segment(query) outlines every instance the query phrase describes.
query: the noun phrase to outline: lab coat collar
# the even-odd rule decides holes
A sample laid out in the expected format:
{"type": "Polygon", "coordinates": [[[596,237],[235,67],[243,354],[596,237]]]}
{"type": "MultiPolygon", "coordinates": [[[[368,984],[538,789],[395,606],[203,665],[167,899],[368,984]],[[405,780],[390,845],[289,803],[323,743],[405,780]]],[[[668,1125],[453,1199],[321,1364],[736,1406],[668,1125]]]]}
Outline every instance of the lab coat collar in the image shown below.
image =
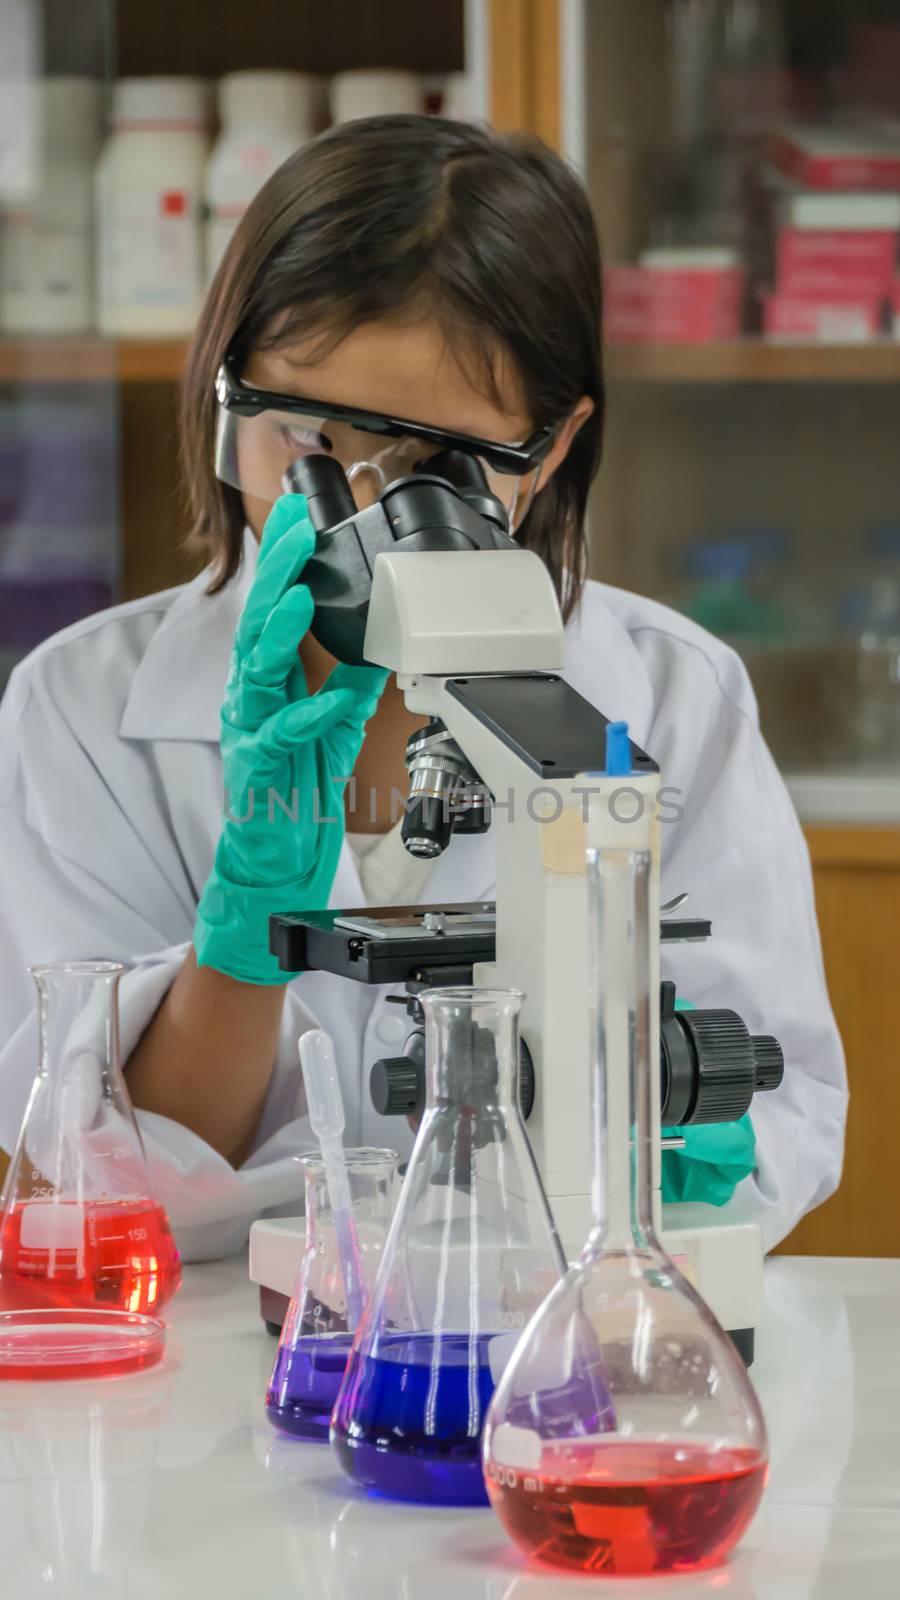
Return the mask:
{"type": "Polygon", "coordinates": [[[220,711],[225,689],[235,629],[255,569],[258,546],[253,534],[246,530],[241,564],[236,575],[220,592],[209,596],[210,570],[205,570],[180,591],[157,629],[135,673],[119,727],[121,738],[144,740],[162,739],[219,743],[220,711]]]}

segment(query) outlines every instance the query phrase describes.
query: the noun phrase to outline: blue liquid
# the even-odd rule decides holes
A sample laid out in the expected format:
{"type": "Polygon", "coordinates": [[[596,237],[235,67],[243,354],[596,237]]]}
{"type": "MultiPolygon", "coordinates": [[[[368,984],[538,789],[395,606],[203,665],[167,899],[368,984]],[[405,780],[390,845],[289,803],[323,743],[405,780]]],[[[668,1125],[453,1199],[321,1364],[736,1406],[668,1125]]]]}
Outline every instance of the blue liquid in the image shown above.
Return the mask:
{"type": "Polygon", "coordinates": [[[305,1336],[297,1339],[293,1347],[286,1345],[279,1347],[266,1398],[266,1413],[275,1427],[296,1437],[327,1443],[331,1414],[343,1377],[353,1337],[349,1332],[326,1337],[305,1336]]]}
{"type": "Polygon", "coordinates": [[[353,1356],[332,1426],[332,1440],[340,1465],[350,1478],[367,1488],[400,1499],[451,1505],[487,1505],[481,1462],[480,1444],[484,1418],[494,1387],[486,1353],[494,1335],[478,1335],[471,1345],[467,1334],[422,1334],[389,1334],[378,1339],[375,1356],[353,1356]]]}

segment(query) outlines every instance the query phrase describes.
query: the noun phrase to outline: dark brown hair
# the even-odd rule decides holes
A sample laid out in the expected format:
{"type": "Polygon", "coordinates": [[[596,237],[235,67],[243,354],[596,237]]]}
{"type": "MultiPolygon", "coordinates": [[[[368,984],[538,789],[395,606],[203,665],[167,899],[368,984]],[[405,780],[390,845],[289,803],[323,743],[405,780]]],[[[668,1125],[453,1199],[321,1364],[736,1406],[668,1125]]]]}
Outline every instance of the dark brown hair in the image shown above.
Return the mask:
{"type": "Polygon", "coordinates": [[[213,592],[234,575],[240,563],[245,518],[239,492],[212,476],[216,371],[227,352],[241,365],[252,351],[321,330],[326,348],[365,322],[422,312],[438,319],[457,358],[476,364],[482,380],[496,396],[495,359],[512,359],[534,427],[562,422],[583,394],[596,405],[551,481],[536,498],[517,533],[521,543],[540,554],[552,576],[566,616],[573,610],[583,581],[585,501],[601,456],[604,404],[601,346],[601,271],[596,233],[586,194],[572,171],[540,141],[527,135],[500,136],[483,127],[425,116],[388,116],[351,122],[326,133],[291,156],[258,193],[236,231],[211,287],[192,345],[182,387],[180,421],[182,464],[192,523],[192,538],[214,562],[213,592]]]}

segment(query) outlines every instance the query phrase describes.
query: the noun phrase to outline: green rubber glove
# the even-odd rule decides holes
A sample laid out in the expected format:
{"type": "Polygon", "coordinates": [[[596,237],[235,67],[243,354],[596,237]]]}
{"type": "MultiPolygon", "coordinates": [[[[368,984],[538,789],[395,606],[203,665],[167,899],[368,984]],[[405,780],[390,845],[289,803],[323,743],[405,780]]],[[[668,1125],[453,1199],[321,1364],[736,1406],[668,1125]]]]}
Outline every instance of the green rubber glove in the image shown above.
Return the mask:
{"type": "MultiPolygon", "coordinates": [[[[682,1137],[686,1141],[684,1150],[662,1152],[662,1202],[669,1203],[700,1201],[721,1207],[730,1199],[738,1183],[755,1170],[755,1136],[750,1117],[747,1113],[737,1122],[662,1129],[663,1134],[682,1137]]],[[[693,1009],[692,1003],[678,999],[675,1008],[681,1010],[693,1009]]]]}
{"type": "Polygon", "coordinates": [[[312,620],[314,605],[309,589],[297,581],[316,544],[304,496],[286,495],[277,501],[265,524],[254,579],[238,622],[221,716],[221,744],[227,810],[211,873],[200,899],[193,933],[197,961],[247,983],[281,985],[289,980],[268,950],[269,914],[326,907],[344,836],[343,786],[352,772],[363,738],[366,721],[373,714],[387,675],[381,668],[337,666],[317,694],[309,696],[297,649],[312,620]]]}

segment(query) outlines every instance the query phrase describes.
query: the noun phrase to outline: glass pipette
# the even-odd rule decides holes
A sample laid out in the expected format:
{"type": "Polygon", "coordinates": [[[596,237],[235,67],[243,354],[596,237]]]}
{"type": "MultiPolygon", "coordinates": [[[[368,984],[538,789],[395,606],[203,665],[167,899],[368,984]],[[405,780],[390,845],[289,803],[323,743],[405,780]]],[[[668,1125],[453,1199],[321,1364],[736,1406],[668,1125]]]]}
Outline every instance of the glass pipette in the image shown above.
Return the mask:
{"type": "Polygon", "coordinates": [[[347,1319],[349,1330],[354,1332],[365,1308],[365,1285],[342,1141],[345,1117],[332,1040],[327,1032],[318,1029],[305,1032],[299,1039],[299,1053],[311,1126],[320,1144],[340,1261],[347,1298],[347,1319]]]}

